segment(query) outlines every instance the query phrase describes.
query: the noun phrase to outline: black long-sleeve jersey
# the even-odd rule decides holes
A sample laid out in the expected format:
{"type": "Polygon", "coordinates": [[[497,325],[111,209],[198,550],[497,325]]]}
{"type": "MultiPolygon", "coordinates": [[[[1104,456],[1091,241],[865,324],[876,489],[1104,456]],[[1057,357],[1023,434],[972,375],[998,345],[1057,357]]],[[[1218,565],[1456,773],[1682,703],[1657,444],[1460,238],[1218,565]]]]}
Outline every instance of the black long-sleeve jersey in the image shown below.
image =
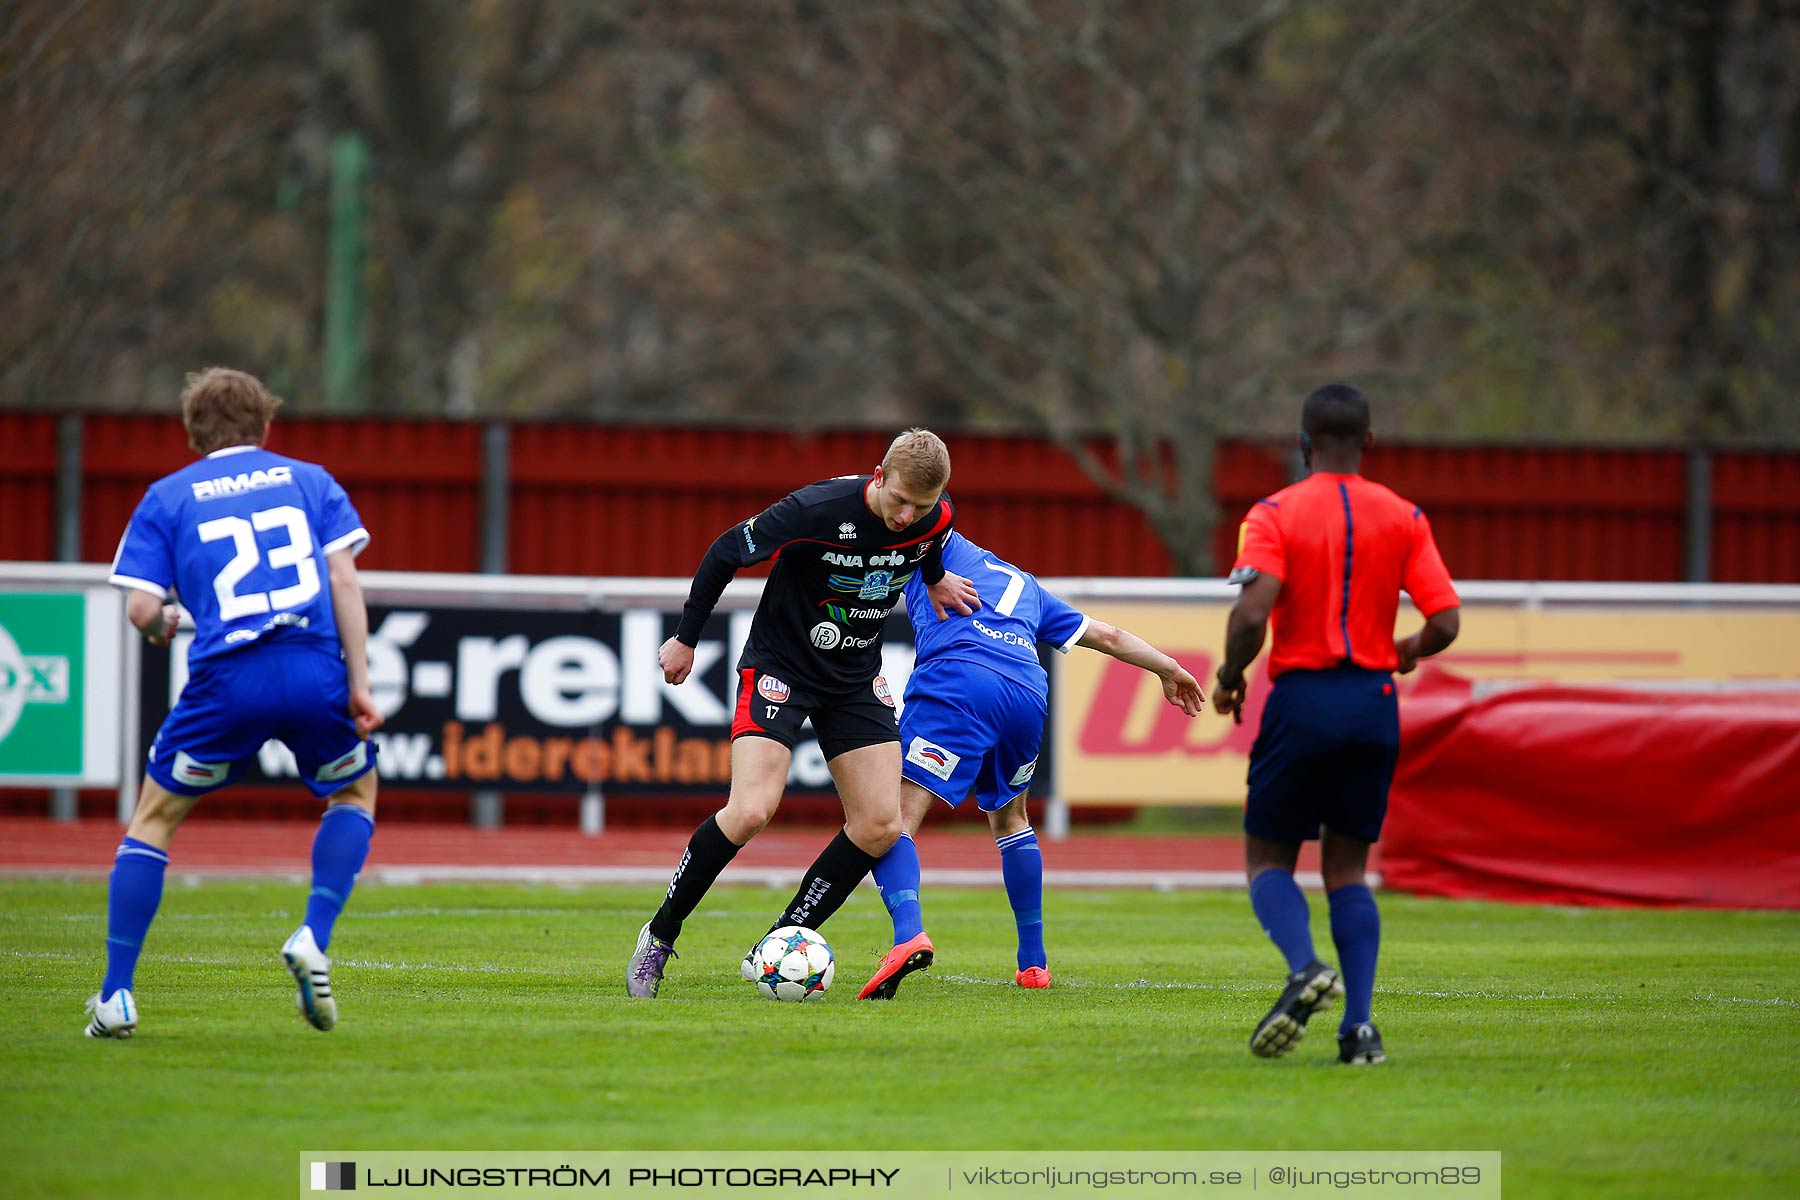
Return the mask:
{"type": "Polygon", "coordinates": [[[725,586],[739,569],[773,557],[776,563],[767,581],[738,666],[779,673],[795,682],[823,691],[847,690],[867,683],[880,672],[880,647],[887,618],[915,570],[931,585],[943,576],[942,551],[953,524],[953,507],[947,494],[909,528],[896,534],[867,505],[864,494],[872,475],[855,475],[821,481],[791,493],[756,516],[725,531],[710,547],[698,570],[675,636],[686,645],[695,645],[725,586]]]}

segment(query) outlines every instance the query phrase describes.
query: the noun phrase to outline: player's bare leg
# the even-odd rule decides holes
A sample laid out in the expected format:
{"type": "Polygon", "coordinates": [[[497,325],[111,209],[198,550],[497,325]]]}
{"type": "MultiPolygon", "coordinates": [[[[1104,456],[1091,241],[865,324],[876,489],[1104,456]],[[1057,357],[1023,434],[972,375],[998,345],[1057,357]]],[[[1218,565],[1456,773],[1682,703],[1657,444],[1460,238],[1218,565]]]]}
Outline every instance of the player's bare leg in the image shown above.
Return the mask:
{"type": "Polygon", "coordinates": [[[1379,912],[1366,882],[1366,866],[1371,843],[1328,829],[1323,834],[1320,862],[1330,910],[1332,932],[1347,995],[1345,1013],[1338,1032],[1339,1062],[1370,1066],[1386,1061],[1383,1041],[1371,1018],[1372,991],[1380,938],[1379,912]]]}
{"type": "Polygon", "coordinates": [[[727,805],[714,817],[720,830],[737,848],[745,845],[771,821],[785,792],[792,752],[778,741],[761,736],[743,736],[732,742],[732,780],[727,805]]]}
{"type": "Polygon", "coordinates": [[[142,781],[139,797],[126,836],[145,842],[165,852],[170,849],[176,830],[198,801],[199,797],[172,793],[147,776],[142,781]]]}
{"type": "Polygon", "coordinates": [[[791,751],[775,739],[753,735],[737,737],[732,744],[732,783],[726,806],[695,829],[657,913],[642,927],[627,971],[627,994],[642,998],[655,998],[682,925],[738,851],[766,826],[776,813],[787,782],[791,751]]]}
{"type": "Polygon", "coordinates": [[[1344,987],[1335,970],[1312,955],[1306,900],[1292,879],[1301,844],[1246,835],[1246,874],[1251,886],[1252,903],[1270,936],[1293,964],[1296,954],[1311,960],[1291,970],[1279,998],[1255,1028],[1249,1047],[1258,1057],[1281,1057],[1304,1037],[1309,1018],[1344,996],[1344,987]],[[1293,943],[1305,947],[1296,952],[1293,943]]]}
{"type": "Polygon", "coordinates": [[[372,832],[379,777],[372,769],[330,796],[314,851],[313,893],[309,897],[307,919],[284,943],[279,953],[297,988],[296,1000],[298,1011],[315,1029],[326,1033],[335,1027],[338,1015],[330,977],[330,960],[326,954],[333,924],[349,893],[326,887],[320,877],[330,861],[351,883],[361,865],[372,832]],[[337,850],[320,849],[335,844],[337,850]]]}
{"type": "Polygon", "coordinates": [[[1042,853],[1028,816],[1027,793],[1021,792],[1001,807],[985,814],[1001,855],[1003,878],[1014,915],[1019,943],[1015,983],[1022,988],[1035,989],[1049,988],[1051,979],[1043,943],[1042,903],[1043,883],[1042,853]]]}
{"type": "Polygon", "coordinates": [[[851,841],[866,854],[878,858],[893,846],[901,831],[900,809],[901,751],[899,743],[894,741],[860,747],[840,754],[828,763],[846,814],[845,832],[851,841]]]}
{"type": "MultiPolygon", "coordinates": [[[[902,881],[884,883],[884,871],[876,872],[884,903],[895,920],[894,946],[882,957],[875,972],[860,991],[858,999],[892,999],[905,975],[931,966],[936,949],[922,926],[922,915],[918,909],[917,876],[917,852],[897,839],[884,861],[886,868],[902,881]],[[903,851],[909,852],[911,858],[895,858],[903,851]],[[903,933],[902,926],[907,930],[917,928],[917,933],[903,933]]],[[[942,800],[916,783],[902,778],[900,802],[902,839],[911,839],[921,827],[929,810],[942,800]]]]}

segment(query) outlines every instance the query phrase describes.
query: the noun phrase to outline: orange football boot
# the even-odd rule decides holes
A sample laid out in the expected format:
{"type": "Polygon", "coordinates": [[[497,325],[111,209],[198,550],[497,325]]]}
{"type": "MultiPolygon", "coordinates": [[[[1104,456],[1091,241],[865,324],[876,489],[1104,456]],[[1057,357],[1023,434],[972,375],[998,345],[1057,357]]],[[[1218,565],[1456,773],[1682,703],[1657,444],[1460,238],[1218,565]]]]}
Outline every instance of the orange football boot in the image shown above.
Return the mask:
{"type": "Polygon", "coordinates": [[[858,994],[858,999],[893,999],[901,980],[911,972],[928,968],[933,963],[934,947],[928,935],[922,932],[908,941],[894,947],[883,957],[876,972],[858,994]]]}
{"type": "Polygon", "coordinates": [[[1047,967],[1040,967],[1034,966],[1017,972],[1015,979],[1016,984],[1023,988],[1049,988],[1051,981],[1051,977],[1047,967]]]}

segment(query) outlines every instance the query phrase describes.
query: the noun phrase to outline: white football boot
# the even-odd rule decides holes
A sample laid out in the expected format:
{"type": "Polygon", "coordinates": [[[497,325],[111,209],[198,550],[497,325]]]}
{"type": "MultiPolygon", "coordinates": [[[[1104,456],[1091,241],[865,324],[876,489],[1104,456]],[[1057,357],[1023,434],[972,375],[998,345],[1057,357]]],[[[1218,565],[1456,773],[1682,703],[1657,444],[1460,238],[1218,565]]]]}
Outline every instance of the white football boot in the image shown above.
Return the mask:
{"type": "Polygon", "coordinates": [[[130,989],[117,989],[110,999],[103,1001],[98,992],[85,1002],[90,1018],[84,1035],[91,1038],[130,1038],[134,1032],[138,1022],[139,1013],[130,989]]]}
{"type": "Polygon", "coordinates": [[[313,1027],[321,1031],[331,1031],[337,1018],[337,1009],[332,993],[329,975],[330,960],[318,947],[310,926],[303,925],[282,945],[281,956],[298,987],[297,1005],[300,1012],[313,1027]]]}

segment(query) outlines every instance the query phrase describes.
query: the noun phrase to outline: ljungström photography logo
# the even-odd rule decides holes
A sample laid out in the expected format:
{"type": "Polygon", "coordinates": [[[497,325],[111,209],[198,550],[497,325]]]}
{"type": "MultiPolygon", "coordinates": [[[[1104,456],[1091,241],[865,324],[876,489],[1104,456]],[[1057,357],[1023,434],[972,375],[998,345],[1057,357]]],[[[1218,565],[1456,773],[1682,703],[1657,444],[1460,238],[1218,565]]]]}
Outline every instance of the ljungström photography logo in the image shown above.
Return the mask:
{"type": "Polygon", "coordinates": [[[311,1191],[321,1191],[356,1190],[356,1166],[354,1162],[315,1162],[310,1165],[311,1173],[311,1191]]]}

